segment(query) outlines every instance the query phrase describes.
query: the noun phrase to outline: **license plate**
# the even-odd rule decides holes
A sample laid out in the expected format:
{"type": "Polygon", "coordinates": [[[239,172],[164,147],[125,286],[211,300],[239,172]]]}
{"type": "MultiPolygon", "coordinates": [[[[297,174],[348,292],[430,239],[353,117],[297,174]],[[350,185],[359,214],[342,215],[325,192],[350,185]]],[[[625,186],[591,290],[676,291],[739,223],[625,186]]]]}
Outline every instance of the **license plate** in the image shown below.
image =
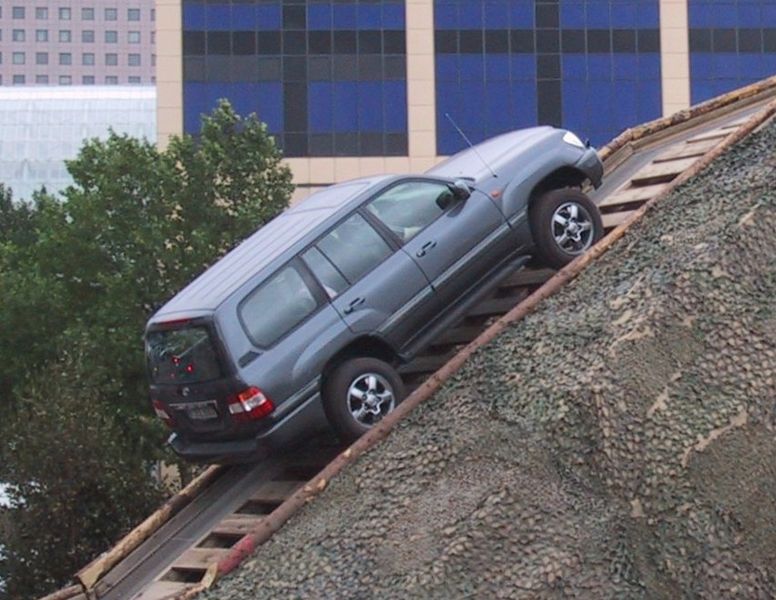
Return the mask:
{"type": "Polygon", "coordinates": [[[207,420],[217,418],[218,414],[213,404],[211,403],[203,403],[199,404],[195,404],[187,405],[186,410],[187,415],[190,419],[199,420],[207,420]]]}

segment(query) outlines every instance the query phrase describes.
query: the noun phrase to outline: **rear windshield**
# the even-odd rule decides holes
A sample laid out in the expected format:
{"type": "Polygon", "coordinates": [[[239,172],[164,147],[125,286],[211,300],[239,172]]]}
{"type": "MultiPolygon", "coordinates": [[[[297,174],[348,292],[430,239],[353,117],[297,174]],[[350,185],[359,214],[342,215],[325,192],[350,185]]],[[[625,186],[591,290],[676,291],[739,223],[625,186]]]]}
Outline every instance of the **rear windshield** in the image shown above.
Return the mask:
{"type": "Polygon", "coordinates": [[[178,329],[153,331],[148,334],[146,340],[146,352],[150,377],[152,382],[162,384],[166,383],[175,384],[196,383],[216,379],[223,376],[217,353],[208,330],[205,326],[192,326],[178,329]]]}

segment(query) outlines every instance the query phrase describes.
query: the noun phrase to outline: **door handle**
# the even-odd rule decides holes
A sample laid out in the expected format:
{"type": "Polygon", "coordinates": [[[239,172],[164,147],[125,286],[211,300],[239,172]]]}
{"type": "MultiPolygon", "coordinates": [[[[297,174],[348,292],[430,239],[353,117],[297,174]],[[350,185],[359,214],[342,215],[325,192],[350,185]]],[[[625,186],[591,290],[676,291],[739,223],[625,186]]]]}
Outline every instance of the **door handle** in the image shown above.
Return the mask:
{"type": "Polygon", "coordinates": [[[437,241],[429,241],[424,244],[416,254],[417,257],[421,257],[425,256],[428,251],[432,249],[437,245],[437,241]]]}
{"type": "Polygon", "coordinates": [[[365,298],[359,297],[350,302],[348,306],[342,311],[346,314],[350,314],[357,308],[365,302],[365,298]]]}

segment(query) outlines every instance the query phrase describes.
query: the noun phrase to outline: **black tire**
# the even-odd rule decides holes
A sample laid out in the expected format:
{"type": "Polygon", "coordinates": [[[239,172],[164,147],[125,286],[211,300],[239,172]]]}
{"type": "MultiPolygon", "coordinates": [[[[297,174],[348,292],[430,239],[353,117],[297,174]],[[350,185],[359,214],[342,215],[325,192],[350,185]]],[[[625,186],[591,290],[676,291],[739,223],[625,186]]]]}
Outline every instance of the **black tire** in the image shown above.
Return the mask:
{"type": "Polygon", "coordinates": [[[549,191],[534,201],[529,210],[529,221],[538,259],[544,264],[553,268],[560,269],[590,248],[603,237],[603,225],[599,210],[586,194],[576,189],[567,188],[549,191]],[[581,237],[578,243],[573,236],[569,237],[563,246],[556,237],[568,232],[569,223],[578,227],[583,221],[591,226],[590,231],[573,231],[573,235],[581,237]],[[579,220],[570,218],[567,207],[576,207],[579,220]],[[554,221],[555,213],[560,210],[559,219],[566,218],[566,226],[554,221]]]}
{"type": "Polygon", "coordinates": [[[348,360],[337,367],[325,383],[323,391],[323,402],[324,410],[331,426],[343,441],[352,442],[366,432],[376,423],[395,408],[404,398],[405,392],[402,380],[394,368],[384,361],[368,357],[348,360]],[[370,386],[367,379],[370,374],[375,377],[375,392],[359,405],[360,400],[354,395],[350,395],[351,386],[356,386],[355,392],[361,391],[368,394],[370,386]],[[385,394],[387,390],[392,396],[393,400],[389,407],[385,394]],[[363,409],[363,417],[360,421],[354,412],[358,412],[359,408],[363,409]]]}

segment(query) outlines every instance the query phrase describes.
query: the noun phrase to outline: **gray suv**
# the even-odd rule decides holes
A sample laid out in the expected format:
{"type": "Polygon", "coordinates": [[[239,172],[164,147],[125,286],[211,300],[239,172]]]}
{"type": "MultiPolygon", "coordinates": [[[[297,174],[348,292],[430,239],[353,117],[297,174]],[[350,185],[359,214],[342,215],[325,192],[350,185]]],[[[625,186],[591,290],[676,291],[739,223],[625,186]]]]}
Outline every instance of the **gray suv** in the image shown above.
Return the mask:
{"type": "Polygon", "coordinates": [[[585,182],[600,186],[603,169],[596,152],[569,131],[540,126],[501,135],[452,157],[421,176],[381,176],[354,180],[324,189],[278,216],[213,265],[166,304],[148,322],[145,338],[152,404],[158,416],[174,431],[168,440],[176,453],[190,460],[223,462],[256,458],[330,425],[344,440],[354,440],[395,408],[405,393],[396,368],[413,357],[491,291],[501,279],[533,258],[558,269],[587,249],[603,235],[599,210],[580,189],[585,182]]]}

